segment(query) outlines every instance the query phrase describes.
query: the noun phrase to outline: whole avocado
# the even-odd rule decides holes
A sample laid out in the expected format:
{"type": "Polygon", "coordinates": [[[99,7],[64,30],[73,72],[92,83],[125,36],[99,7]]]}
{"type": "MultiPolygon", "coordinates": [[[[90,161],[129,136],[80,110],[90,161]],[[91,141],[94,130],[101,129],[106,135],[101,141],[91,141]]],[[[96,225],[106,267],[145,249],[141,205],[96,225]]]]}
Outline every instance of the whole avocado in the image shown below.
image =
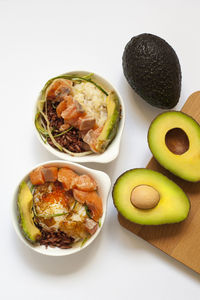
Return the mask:
{"type": "Polygon", "coordinates": [[[129,84],[135,91],[138,94],[146,101],[153,106],[165,109],[169,109],[175,106],[179,100],[181,88],[181,69],[178,57],[172,47],[164,40],[156,35],[144,33],[134,37],[129,41],[124,50],[122,61],[124,74],[129,84]]]}

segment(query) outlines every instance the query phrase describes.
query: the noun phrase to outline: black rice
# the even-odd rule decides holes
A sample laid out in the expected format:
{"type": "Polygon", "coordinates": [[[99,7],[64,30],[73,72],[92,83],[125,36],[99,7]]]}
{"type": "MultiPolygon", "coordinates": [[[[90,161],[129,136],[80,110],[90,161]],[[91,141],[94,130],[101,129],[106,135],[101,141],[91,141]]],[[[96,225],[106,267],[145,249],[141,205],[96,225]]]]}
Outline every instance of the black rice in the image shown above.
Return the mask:
{"type": "Polygon", "coordinates": [[[59,231],[48,231],[43,229],[42,227],[38,226],[42,234],[42,236],[38,243],[41,245],[45,245],[47,249],[48,245],[50,247],[58,247],[62,249],[67,249],[72,247],[72,244],[74,240],[72,237],[68,237],[66,233],[62,231],[58,230],[59,231]]]}
{"type": "MultiPolygon", "coordinates": [[[[65,148],[70,151],[75,153],[79,153],[87,151],[91,150],[90,149],[89,145],[84,142],[82,138],[82,134],[79,129],[73,128],[72,129],[65,133],[57,137],[55,137],[56,142],[60,144],[62,146],[61,147],[65,148]]],[[[55,134],[54,135],[61,133],[60,129],[59,131],[60,126],[64,124],[64,119],[58,117],[56,112],[56,108],[59,103],[60,102],[53,102],[49,100],[47,100],[47,115],[50,125],[50,127],[54,129],[55,134]]],[[[57,148],[51,140],[50,138],[47,138],[47,142],[53,147],[57,149],[57,148]]]]}

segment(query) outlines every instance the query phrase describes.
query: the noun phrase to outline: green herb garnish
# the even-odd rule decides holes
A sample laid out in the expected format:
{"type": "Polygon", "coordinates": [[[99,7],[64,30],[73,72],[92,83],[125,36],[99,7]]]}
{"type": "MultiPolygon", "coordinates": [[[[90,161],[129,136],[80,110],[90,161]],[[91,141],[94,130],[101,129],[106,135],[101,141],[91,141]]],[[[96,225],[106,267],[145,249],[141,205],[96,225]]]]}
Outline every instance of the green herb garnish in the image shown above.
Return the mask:
{"type": "Polygon", "coordinates": [[[89,218],[93,218],[91,216],[91,213],[87,205],[84,205],[86,213],[89,218]]]}
{"type": "Polygon", "coordinates": [[[41,217],[47,219],[54,218],[52,217],[57,217],[65,215],[66,215],[70,214],[68,212],[65,212],[61,213],[48,215],[38,214],[36,212],[36,217],[41,217]]]}
{"type": "Polygon", "coordinates": [[[54,137],[58,137],[63,135],[71,130],[73,127],[70,127],[70,128],[56,135],[54,135],[54,137]]]}
{"type": "Polygon", "coordinates": [[[88,239],[88,237],[87,237],[85,238],[84,238],[81,244],[81,247],[83,247],[83,246],[86,242],[88,239]]]}

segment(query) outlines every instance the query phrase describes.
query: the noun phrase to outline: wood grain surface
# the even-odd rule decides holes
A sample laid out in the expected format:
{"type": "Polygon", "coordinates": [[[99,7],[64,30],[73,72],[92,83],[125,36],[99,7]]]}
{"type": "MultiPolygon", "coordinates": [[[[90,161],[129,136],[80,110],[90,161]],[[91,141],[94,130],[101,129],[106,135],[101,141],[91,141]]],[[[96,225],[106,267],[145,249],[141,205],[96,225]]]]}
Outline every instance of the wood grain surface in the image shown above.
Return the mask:
{"type": "MultiPolygon", "coordinates": [[[[183,189],[190,199],[191,207],[188,218],[183,222],[176,224],[171,224],[156,226],[144,226],[132,223],[119,214],[118,218],[121,225],[135,234],[166,253],[177,260],[181,262],[195,271],[200,274],[200,182],[196,183],[191,183],[183,180],[173,175],[162,167],[159,164],[153,157],[147,166],[147,168],[158,171],[162,173],[175,182],[183,189]]],[[[195,119],[200,124],[200,91],[199,91],[192,94],[185,103],[181,111],[186,113],[195,119]]]]}

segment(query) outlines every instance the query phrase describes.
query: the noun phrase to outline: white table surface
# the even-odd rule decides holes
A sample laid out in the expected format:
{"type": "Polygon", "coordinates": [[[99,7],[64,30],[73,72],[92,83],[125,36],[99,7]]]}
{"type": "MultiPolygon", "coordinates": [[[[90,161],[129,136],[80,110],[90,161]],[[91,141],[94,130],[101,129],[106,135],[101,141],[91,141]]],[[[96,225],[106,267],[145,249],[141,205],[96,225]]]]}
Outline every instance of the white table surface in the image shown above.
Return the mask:
{"type": "Polygon", "coordinates": [[[120,154],[114,162],[106,165],[88,163],[88,166],[102,170],[108,173],[113,183],[118,176],[127,169],[138,167],[145,167],[151,156],[147,143],[147,132],[150,122],[161,110],[150,106],[138,97],[127,84],[122,71],[121,59],[124,47],[132,36],[145,32],[153,33],[165,39],[173,46],[179,57],[182,69],[182,88],[180,100],[175,109],[180,109],[189,95],[200,88],[199,72],[200,68],[200,1],[146,1],[142,0],[104,1],[77,1],[8,1],[0,0],[0,54],[1,112],[0,118],[1,140],[1,219],[0,233],[2,237],[0,249],[0,273],[1,299],[19,299],[23,300],[44,299],[128,299],[174,300],[179,299],[200,299],[199,275],[132,234],[119,225],[116,210],[113,205],[111,195],[109,199],[107,219],[100,235],[92,245],[80,253],[69,257],[50,258],[34,253],[22,244],[15,233],[10,220],[10,205],[14,189],[25,172],[40,162],[55,159],[53,155],[47,152],[37,140],[33,130],[32,111],[38,92],[49,78],[67,71],[81,69],[94,71],[110,80],[118,89],[124,99],[127,113],[120,154]]]}

